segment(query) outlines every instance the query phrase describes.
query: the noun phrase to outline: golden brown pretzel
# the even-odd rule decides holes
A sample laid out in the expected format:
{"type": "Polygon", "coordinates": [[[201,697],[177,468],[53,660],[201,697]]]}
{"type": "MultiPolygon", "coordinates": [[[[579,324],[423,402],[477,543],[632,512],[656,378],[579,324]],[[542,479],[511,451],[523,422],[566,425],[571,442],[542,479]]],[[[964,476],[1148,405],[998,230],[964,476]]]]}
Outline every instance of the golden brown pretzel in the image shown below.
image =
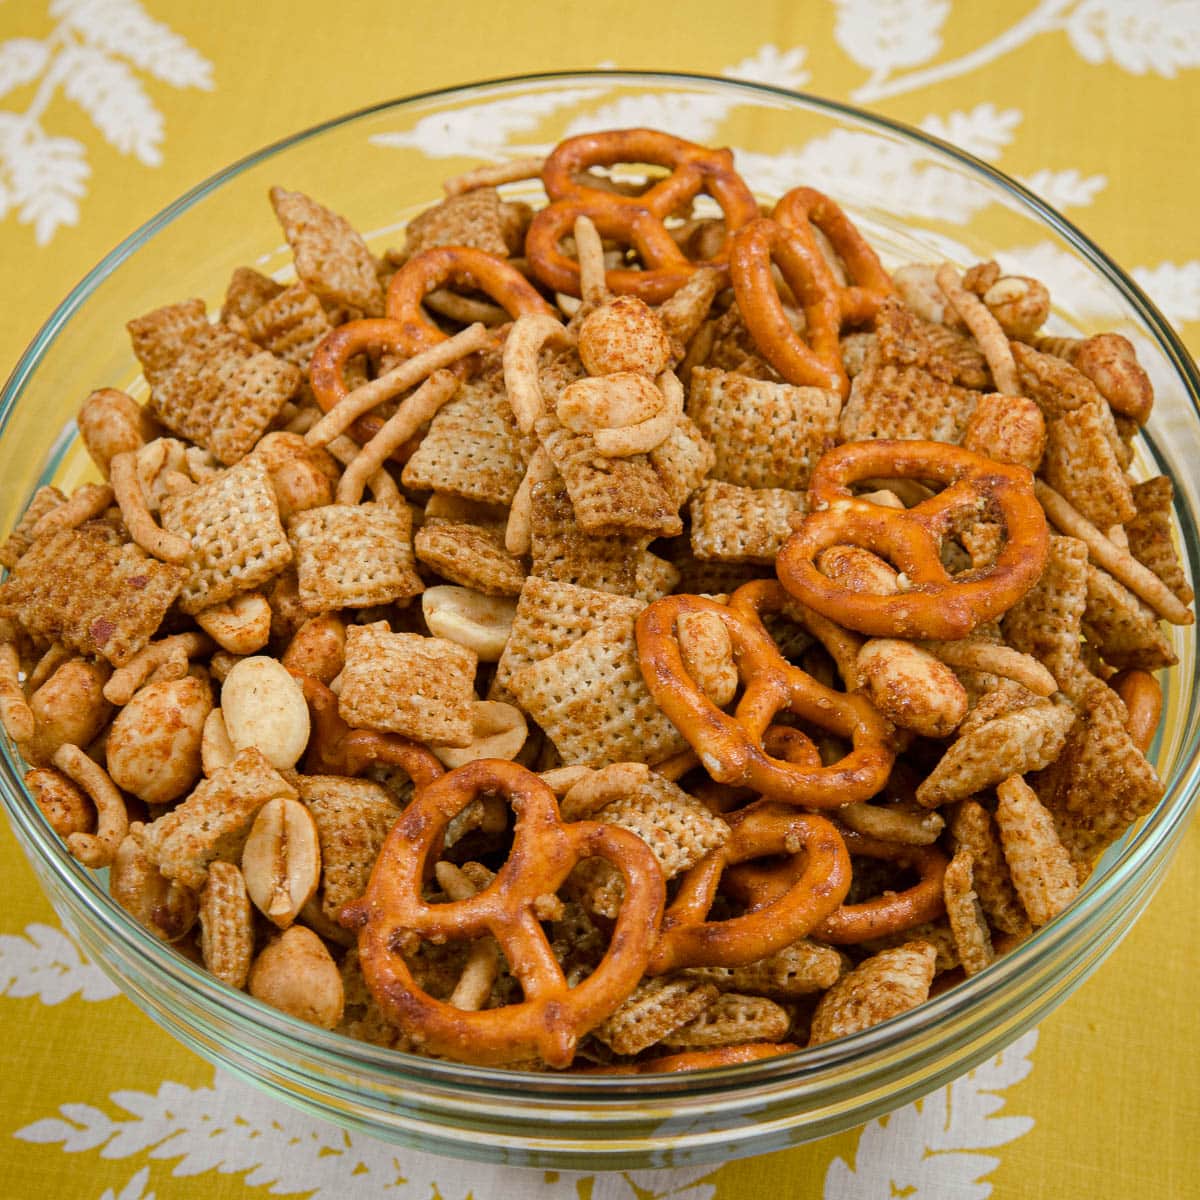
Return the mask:
{"type": "Polygon", "coordinates": [[[642,839],[617,825],[585,821],[563,824],[553,792],[540,778],[514,762],[482,758],[459,768],[420,789],[388,835],[363,898],[342,908],[342,923],[359,929],[358,944],[365,981],[388,1020],[417,1040],[427,1052],[477,1064],[503,1064],[539,1057],[551,1066],[569,1066],[579,1038],[611,1014],[633,990],[645,972],[662,917],[666,887],[657,860],[642,839]],[[547,896],[552,898],[578,861],[593,857],[605,858],[624,878],[624,898],[605,957],[584,981],[570,988],[538,921],[547,896]],[[482,1011],[466,1011],[433,998],[418,986],[396,945],[414,936],[437,941],[475,939],[489,934],[496,938],[523,990],[524,1001],[482,1011]],[[447,824],[476,797],[495,792],[508,799],[517,816],[510,856],[489,885],[469,899],[431,904],[422,899],[422,886],[434,864],[447,824]]]}
{"type": "Polygon", "coordinates": [[[761,580],[742,585],[725,606],[700,596],[670,595],[650,604],[638,618],[636,632],[642,674],[655,700],[698,754],[705,769],[718,782],[746,786],[768,798],[816,808],[828,808],[872,797],[886,782],[894,760],[889,724],[863,695],[835,692],[783,658],[761,621],[761,612],[795,608],[775,581],[761,580]],[[744,691],[733,715],[726,714],[711,703],[685,669],[675,624],[679,615],[691,612],[709,612],[719,617],[729,633],[744,691]],[[768,728],[783,710],[852,742],[852,750],[841,761],[825,767],[773,756],[763,744],[768,728]]]}
{"type": "Polygon", "coordinates": [[[357,776],[374,764],[395,765],[405,769],[418,790],[442,775],[445,769],[435,755],[423,745],[398,734],[351,728],[338,713],[336,696],[325,684],[300,672],[291,671],[303,689],[312,721],[312,733],[305,759],[305,773],[313,775],[334,775],[357,776]]]}
{"type": "Polygon", "coordinates": [[[743,965],[764,958],[804,936],[840,906],[852,880],[850,858],[837,828],[825,818],[768,801],[760,801],[730,817],[730,837],[686,872],[668,909],[647,970],[650,975],[666,974],[686,967],[743,965]],[[739,862],[787,854],[792,870],[787,887],[763,905],[743,915],[712,923],[706,919],[726,868],[739,862]]]}
{"type": "Polygon", "coordinates": [[[1038,580],[1048,555],[1049,539],[1045,515],[1035,495],[1031,473],[1023,466],[996,462],[960,447],[936,442],[879,439],[842,445],[824,454],[811,476],[808,514],[782,548],[775,564],[784,588],[809,607],[844,626],[872,636],[949,640],[963,638],[983,621],[1000,615],[1018,601],[1038,580]],[[900,569],[908,587],[891,596],[856,592],[822,574],[814,562],[823,551],[839,544],[870,549],[900,569]],[[951,577],[940,561],[941,540],[964,514],[1003,524],[1007,541],[992,566],[951,577]],[[904,511],[852,497],[850,485],[872,477],[914,478],[946,485],[940,493],[904,511]]]}
{"type": "Polygon", "coordinates": [[[636,248],[644,270],[618,269],[606,272],[607,287],[616,294],[632,294],[653,305],[667,300],[699,267],[714,267],[725,273],[728,253],[724,247],[709,259],[696,263],[686,258],[663,221],[686,205],[701,191],[713,196],[722,209],[728,233],[753,218],[759,209],[753,195],[734,167],[729,149],[709,149],[655,130],[626,129],[580,135],[560,143],[544,162],[542,179],[551,203],[535,214],[526,238],[526,253],[534,273],[547,287],[576,296],[580,296],[580,268],[559,249],[560,240],[573,231],[577,217],[588,216],[601,234],[636,248]],[[620,162],[654,164],[671,168],[671,173],[634,197],[581,184],[576,176],[595,165],[610,166],[620,162]]]}
{"type": "MultiPolygon", "coordinates": [[[[834,944],[852,944],[897,933],[940,917],[944,911],[943,880],[949,859],[937,846],[918,846],[883,841],[838,827],[849,854],[893,861],[914,868],[922,878],[912,887],[851,905],[842,904],[811,928],[810,937],[834,944]]],[[[774,904],[794,885],[802,868],[797,862],[788,862],[765,869],[755,864],[738,865],[727,871],[722,885],[727,894],[748,906],[752,914],[774,904]]]]}

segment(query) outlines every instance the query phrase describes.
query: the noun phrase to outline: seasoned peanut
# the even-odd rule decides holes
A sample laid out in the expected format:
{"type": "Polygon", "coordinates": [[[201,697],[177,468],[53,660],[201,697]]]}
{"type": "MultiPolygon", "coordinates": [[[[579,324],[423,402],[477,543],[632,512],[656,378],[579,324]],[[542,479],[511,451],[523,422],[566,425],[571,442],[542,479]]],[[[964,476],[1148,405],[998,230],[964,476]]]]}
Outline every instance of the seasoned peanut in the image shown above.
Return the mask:
{"type": "Polygon", "coordinates": [[[344,994],[340,972],[320,938],[305,926],[292,925],[263,949],[251,967],[248,984],[251,995],[273,1007],[326,1029],[334,1029],[341,1020],[344,1004],[344,994]]]}
{"type": "Polygon", "coordinates": [[[557,416],[567,428],[579,433],[594,433],[598,430],[632,426],[657,415],[664,405],[664,398],[651,379],[631,371],[623,371],[594,378],[579,379],[564,388],[557,401],[557,416]]]}
{"type": "Polygon", "coordinates": [[[1033,336],[1049,316],[1050,306],[1049,292],[1039,280],[1023,276],[1003,276],[983,292],[982,299],[1008,337],[1024,341],[1033,336]]]}
{"type": "Polygon", "coordinates": [[[506,597],[489,596],[469,588],[449,585],[440,585],[425,589],[421,599],[423,615],[431,633],[461,645],[475,652],[481,662],[495,662],[500,658],[510,633],[516,610],[516,601],[506,597]]]}
{"type": "Polygon", "coordinates": [[[633,296],[623,295],[607,302],[587,315],[580,324],[578,334],[578,350],[585,369],[592,375],[606,375],[618,372],[634,372],[652,379],[666,367],[671,355],[670,341],[659,315],[641,300],[633,296]]]}
{"type": "Polygon", "coordinates": [[[205,610],[196,615],[196,622],[224,651],[239,655],[252,655],[267,644],[271,630],[271,609],[266,597],[259,593],[243,593],[224,603],[205,610]]]}
{"type": "Polygon", "coordinates": [[[71,834],[84,833],[91,829],[96,819],[94,807],[89,799],[71,780],[52,768],[34,768],[25,775],[25,782],[39,808],[55,832],[65,839],[71,834]]]}
{"type": "Polygon", "coordinates": [[[317,829],[314,819],[301,802],[285,798],[277,798],[267,802],[258,812],[242,852],[242,870],[249,896],[257,908],[280,928],[288,927],[315,892],[320,881],[321,863],[317,829]]]}
{"type": "Polygon", "coordinates": [[[472,708],[472,743],[464,748],[437,745],[430,747],[445,765],[452,769],[474,760],[484,758],[515,759],[529,734],[523,713],[513,705],[496,701],[476,701],[472,708]]]}
{"type": "Polygon", "coordinates": [[[109,870],[109,891],[113,898],[142,925],[164,941],[176,941],[190,930],[198,915],[198,896],[188,888],[163,876],[147,855],[142,835],[145,827],[141,822],[133,822],[119,846],[109,870]]]}
{"type": "Polygon", "coordinates": [[[724,707],[733,699],[738,687],[739,679],[733,656],[733,647],[725,624],[712,612],[683,613],[678,620],[678,635],[685,669],[701,690],[717,707],[724,707]]]}
{"type": "Polygon", "coordinates": [[[34,736],[20,747],[27,761],[37,765],[46,765],[60,745],[87,746],[97,737],[112,713],[112,705],[104,698],[103,689],[109,677],[108,665],[73,659],[62,665],[30,698],[29,706],[35,720],[34,736]]]}
{"type": "Polygon", "coordinates": [[[328,684],[340,673],[344,664],[345,648],[345,624],[337,614],[328,613],[309,618],[293,635],[282,657],[282,664],[290,670],[328,684]]]}
{"type": "Polygon", "coordinates": [[[859,652],[857,660],[859,687],[883,714],[898,725],[928,737],[938,738],[947,736],[966,715],[968,704],[967,692],[949,667],[931,654],[910,642],[899,639],[875,638],[867,641],[859,652]]]}
{"type": "Polygon", "coordinates": [[[104,388],[91,393],[81,408],[77,420],[83,442],[93,460],[104,476],[108,478],[110,462],[118,453],[136,451],[157,435],[154,421],[142,406],[125,393],[113,388],[104,388]]]}
{"type": "Polygon", "coordinates": [[[115,717],[107,739],[107,766],[114,783],[148,803],[164,804],[188,792],[200,775],[202,733],[213,704],[208,683],[189,675],[180,680],[146,684],[115,717]]]}
{"type": "Polygon", "coordinates": [[[231,744],[236,752],[253,745],[257,747],[274,767],[281,769],[294,766],[305,750],[310,730],[308,709],[301,686],[278,660],[263,655],[241,659],[229,672],[222,685],[221,706],[231,744]]]}
{"type": "Polygon", "coordinates": [[[223,712],[218,706],[211,709],[205,719],[201,735],[200,752],[202,772],[207,777],[211,777],[215,772],[228,766],[236,754],[229,737],[225,724],[223,712]]]}

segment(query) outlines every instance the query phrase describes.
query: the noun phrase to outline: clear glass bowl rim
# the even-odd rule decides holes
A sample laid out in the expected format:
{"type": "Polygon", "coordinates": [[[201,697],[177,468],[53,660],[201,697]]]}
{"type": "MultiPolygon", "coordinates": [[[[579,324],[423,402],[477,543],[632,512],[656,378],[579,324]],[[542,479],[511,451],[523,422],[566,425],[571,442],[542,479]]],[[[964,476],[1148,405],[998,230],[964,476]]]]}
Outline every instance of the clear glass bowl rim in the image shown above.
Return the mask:
{"type": "MultiPolygon", "coordinates": [[[[760,1088],[842,1086],[854,1078],[870,1078],[872,1064],[886,1062],[909,1041],[954,1025],[960,1042],[987,1030],[970,1026],[971,1011],[982,997],[1025,999],[1020,987],[1034,967],[1078,947],[1106,916],[1128,904],[1150,872],[1177,843],[1200,790],[1200,739],[1193,738],[1174,765],[1175,779],[1163,802],[1121,842],[1119,855],[1064,914],[983,972],[884,1024],[804,1052],[700,1072],[648,1077],[555,1075],[470,1066],[400,1053],[329,1033],[228,988],[153,937],[110,897],[94,876],[69,855],[24,788],[9,746],[3,745],[0,790],[12,820],[39,857],[105,935],[113,938],[213,1016],[289,1053],[301,1052],[343,1074],[357,1070],[391,1080],[479,1094],[520,1092],[526,1097],[597,1106],[720,1093],[723,1097],[760,1088]]],[[[1016,180],[955,146],[904,123],[833,100],[770,85],[688,72],[619,70],[566,70],[498,77],[409,95],[360,108],[273,142],[201,181],[133,232],[93,267],[60,303],[19,360],[0,394],[0,435],[4,431],[30,377],[51,352],[57,334],[102,282],[176,217],[239,174],[295,145],[377,113],[523,85],[605,81],[618,86],[689,85],[763,95],[922,144],[1003,191],[1070,245],[1118,291],[1149,329],[1188,395],[1194,416],[1200,419],[1200,372],[1175,332],[1137,283],[1084,233],[1016,180]]]]}

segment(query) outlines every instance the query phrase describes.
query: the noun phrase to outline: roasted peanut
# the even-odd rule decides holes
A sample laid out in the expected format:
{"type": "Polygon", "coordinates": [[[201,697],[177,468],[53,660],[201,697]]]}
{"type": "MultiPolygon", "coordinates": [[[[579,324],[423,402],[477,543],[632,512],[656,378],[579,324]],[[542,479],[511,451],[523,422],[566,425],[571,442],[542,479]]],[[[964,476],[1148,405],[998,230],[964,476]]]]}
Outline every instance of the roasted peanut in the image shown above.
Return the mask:
{"type": "Polygon", "coordinates": [[[605,303],[588,314],[580,324],[578,334],[578,350],[585,369],[592,375],[607,375],[617,372],[634,372],[652,379],[666,367],[671,355],[670,340],[658,315],[643,301],[633,296],[623,295],[605,303]]]}
{"type": "Polygon", "coordinates": [[[212,708],[205,719],[202,731],[200,748],[201,766],[204,775],[209,778],[217,771],[229,765],[236,753],[230,741],[222,710],[218,707],[212,708]]]}
{"type": "Polygon", "coordinates": [[[55,832],[65,839],[72,834],[85,833],[94,826],[96,819],[94,807],[89,799],[70,779],[52,768],[34,768],[25,775],[25,782],[39,808],[55,832]]]}
{"type": "Polygon", "coordinates": [[[251,746],[257,747],[274,767],[281,769],[294,766],[306,748],[310,730],[308,709],[301,686],[278,660],[263,655],[241,659],[229,672],[222,685],[221,706],[231,745],[236,752],[251,746]]]}
{"type": "Polygon", "coordinates": [[[107,767],[115,784],[150,804],[164,804],[186,793],[200,776],[202,734],[213,703],[208,683],[189,675],[179,680],[146,684],[115,717],[107,738],[107,767]]]}
{"type": "Polygon", "coordinates": [[[337,614],[329,613],[310,618],[296,631],[282,657],[283,665],[290,670],[313,678],[327,684],[340,673],[344,664],[345,648],[345,624],[337,614]]]}
{"type": "Polygon", "coordinates": [[[305,926],[292,925],[266,946],[254,961],[249,977],[249,991],[256,998],[284,1012],[327,1029],[334,1029],[341,1020],[344,1004],[344,992],[340,973],[329,952],[319,937],[305,926]]]}
{"type": "Polygon", "coordinates": [[[733,648],[725,625],[715,614],[703,612],[683,613],[677,621],[679,642],[685,669],[712,703],[718,707],[724,707],[733,699],[738,687],[739,679],[733,656],[733,648]]]}
{"type": "Polygon", "coordinates": [[[258,812],[242,852],[242,871],[249,896],[257,908],[281,929],[289,926],[307,902],[315,893],[320,880],[321,864],[317,827],[311,813],[298,801],[277,797],[267,802],[258,812]]]}
{"type": "Polygon", "coordinates": [[[109,870],[109,891],[113,898],[142,925],[164,941],[175,941],[187,934],[195,922],[198,911],[198,896],[188,888],[163,876],[147,855],[142,836],[145,826],[139,822],[133,822],[119,846],[109,870]]]}
{"type": "Polygon", "coordinates": [[[982,293],[983,301],[1008,337],[1020,340],[1029,339],[1042,325],[1050,313],[1050,296],[1045,286],[1036,279],[1020,276],[1002,276],[982,293]]]}
{"type": "Polygon", "coordinates": [[[24,757],[34,765],[46,765],[60,745],[86,746],[96,738],[112,713],[112,705],[104,698],[103,689],[109,677],[109,669],[104,663],[94,663],[76,658],[65,663],[30,697],[29,706],[35,720],[35,730],[32,738],[20,746],[24,757]]]}
{"type": "Polygon", "coordinates": [[[197,624],[225,651],[239,655],[252,655],[266,645],[270,637],[271,625],[271,609],[265,597],[258,592],[243,593],[224,603],[205,610],[196,615],[197,624]]]}
{"type": "Polygon", "coordinates": [[[444,765],[452,769],[477,759],[486,758],[515,759],[529,734],[523,713],[513,705],[496,701],[476,701],[472,709],[472,728],[473,740],[469,746],[461,748],[437,745],[430,747],[444,765]]]}
{"type": "Polygon", "coordinates": [[[1046,427],[1042,411],[1033,400],[1023,396],[988,394],[979,400],[967,424],[962,443],[965,448],[998,461],[1023,465],[1034,471],[1040,463],[1045,449],[1046,427]]]}
{"type": "Polygon", "coordinates": [[[896,724],[928,737],[938,738],[947,736],[966,715],[968,704],[967,693],[953,672],[933,655],[910,642],[899,639],[877,638],[868,640],[860,649],[857,660],[858,686],[881,712],[896,724]]]}
{"type": "Polygon", "coordinates": [[[473,650],[481,662],[494,662],[499,660],[506,644],[516,612],[516,602],[506,597],[489,596],[469,588],[449,585],[438,585],[425,590],[421,599],[423,615],[431,633],[473,650]]]}

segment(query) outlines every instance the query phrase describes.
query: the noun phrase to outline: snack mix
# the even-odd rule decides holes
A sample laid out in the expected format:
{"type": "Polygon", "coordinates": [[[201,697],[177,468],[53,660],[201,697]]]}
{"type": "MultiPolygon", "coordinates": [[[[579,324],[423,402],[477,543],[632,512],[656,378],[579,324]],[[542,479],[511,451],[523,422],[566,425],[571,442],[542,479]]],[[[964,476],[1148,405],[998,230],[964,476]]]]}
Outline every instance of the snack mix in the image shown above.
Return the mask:
{"type": "Polygon", "coordinates": [[[531,1070],[652,1073],[747,1061],[822,1043],[876,1025],[977,973],[1069,906],[1100,854],[1163,795],[1148,752],[1162,709],[1156,672],[1177,662],[1162,623],[1190,624],[1192,592],[1174,545],[1171,480],[1128,475],[1152,389],[1126,338],[1047,336],[1048,290],[993,263],[909,263],[890,273],[834,199],[804,186],[763,207],[733,167],[733,155],[645,129],[574,136],[546,157],[462,175],[408,226],[405,247],[376,258],[349,222],[298,191],[269,195],[294,257],[294,283],[238,268],[216,317],[192,298],[128,322],[146,401],[107,387],[85,398],[77,426],[102,479],[68,494],[42,486],[0,550],[0,719],[28,764],[28,790],[77,860],[107,871],[111,895],[142,924],[227,984],[319,1026],[401,1051],[531,1070]],[[502,187],[540,178],[548,199],[538,208],[505,198],[502,187]]]}

